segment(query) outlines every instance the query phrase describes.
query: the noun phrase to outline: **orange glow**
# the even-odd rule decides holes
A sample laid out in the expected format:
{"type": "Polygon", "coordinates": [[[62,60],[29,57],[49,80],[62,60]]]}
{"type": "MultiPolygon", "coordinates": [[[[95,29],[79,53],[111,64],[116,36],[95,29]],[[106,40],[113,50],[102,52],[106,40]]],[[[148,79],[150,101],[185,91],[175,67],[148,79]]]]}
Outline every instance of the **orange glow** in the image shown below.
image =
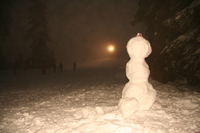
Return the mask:
{"type": "Polygon", "coordinates": [[[109,52],[113,52],[115,49],[113,45],[109,45],[111,46],[108,46],[108,50],[109,52]]]}

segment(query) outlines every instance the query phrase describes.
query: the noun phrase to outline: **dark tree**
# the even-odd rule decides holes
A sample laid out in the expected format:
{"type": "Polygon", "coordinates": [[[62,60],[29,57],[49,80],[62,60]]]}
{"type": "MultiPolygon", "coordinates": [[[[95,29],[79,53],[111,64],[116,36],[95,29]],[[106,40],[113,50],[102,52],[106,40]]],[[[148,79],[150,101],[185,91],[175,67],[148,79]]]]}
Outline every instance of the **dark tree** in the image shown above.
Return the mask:
{"type": "Polygon", "coordinates": [[[30,28],[27,32],[25,36],[26,41],[27,40],[30,40],[31,44],[32,51],[31,56],[32,67],[34,67],[42,69],[44,75],[46,72],[46,68],[51,66],[51,56],[49,48],[47,47],[47,43],[49,40],[49,36],[48,32],[47,21],[45,12],[46,8],[45,3],[41,0],[30,0],[32,1],[32,5],[29,9],[29,15],[30,13],[29,20],[30,28]]]}
{"type": "Polygon", "coordinates": [[[132,23],[133,27],[137,22],[144,22],[147,24],[148,28],[146,32],[147,37],[152,44],[153,52],[148,60],[150,65],[151,71],[151,76],[155,79],[164,83],[170,81],[174,81],[178,77],[186,77],[189,84],[195,84],[199,82],[200,76],[199,56],[200,52],[199,47],[199,22],[200,24],[199,17],[200,19],[199,12],[199,5],[194,5],[194,0],[184,0],[186,1],[178,0],[149,0],[151,1],[140,0],[139,4],[139,8],[137,12],[134,17],[132,23]]]}
{"type": "MultiPolygon", "coordinates": [[[[136,13],[132,22],[133,27],[136,23],[141,22],[145,22],[148,28],[145,34],[147,37],[147,38],[151,43],[153,50],[153,52],[150,57],[152,59],[157,57],[165,46],[168,39],[169,38],[168,33],[168,29],[167,27],[163,25],[163,22],[174,15],[175,13],[180,11],[189,5],[194,0],[187,0],[183,1],[179,0],[147,0],[149,1],[144,0],[140,0],[139,5],[138,11],[136,13]]],[[[172,36],[173,38],[176,33],[174,32],[172,36]]]]}
{"type": "Polygon", "coordinates": [[[10,13],[12,5],[10,0],[1,0],[0,3],[0,68],[5,67],[6,59],[3,53],[3,48],[5,47],[5,43],[7,38],[10,34],[9,29],[11,22],[12,19],[10,13]]]}
{"type": "Polygon", "coordinates": [[[169,0],[147,0],[149,1],[144,0],[140,0],[139,5],[138,11],[136,13],[132,22],[133,27],[136,23],[140,22],[144,22],[147,26],[148,27],[146,32],[145,34],[147,38],[151,43],[153,51],[153,52],[150,56],[150,58],[154,58],[158,55],[165,45],[164,43],[166,38],[165,34],[166,33],[162,31],[165,29],[162,23],[165,20],[169,17],[169,0]]]}
{"type": "Polygon", "coordinates": [[[200,5],[191,5],[178,12],[172,17],[164,21],[164,25],[166,25],[170,30],[169,34],[171,34],[175,31],[176,33],[180,33],[176,36],[176,38],[171,40],[163,50],[161,53],[161,57],[166,56],[165,60],[166,64],[166,68],[170,70],[171,70],[171,67],[173,71],[173,75],[179,76],[183,76],[187,78],[188,84],[195,85],[199,84],[200,82],[200,5]]]}

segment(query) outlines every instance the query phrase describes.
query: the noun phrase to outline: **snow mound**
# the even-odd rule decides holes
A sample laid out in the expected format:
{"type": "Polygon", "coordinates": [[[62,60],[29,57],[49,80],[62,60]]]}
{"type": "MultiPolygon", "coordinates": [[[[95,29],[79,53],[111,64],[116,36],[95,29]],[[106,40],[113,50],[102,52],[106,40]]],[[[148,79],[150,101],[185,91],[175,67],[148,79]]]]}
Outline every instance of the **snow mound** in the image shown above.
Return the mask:
{"type": "MultiPolygon", "coordinates": [[[[0,80],[1,87],[0,102],[0,132],[13,133],[123,133],[121,132],[131,133],[196,133],[200,132],[200,94],[189,89],[185,89],[185,85],[178,86],[172,83],[165,85],[152,80],[150,80],[151,83],[157,91],[157,99],[153,106],[147,111],[138,111],[129,117],[125,119],[119,110],[117,105],[121,97],[121,92],[125,84],[120,81],[113,81],[109,74],[105,78],[106,72],[100,72],[93,77],[91,73],[88,73],[90,78],[81,78],[82,76],[78,74],[67,73],[43,76],[25,76],[27,79],[23,79],[24,76],[17,75],[17,77],[8,76],[0,80]],[[26,83],[20,82],[26,80],[26,83]],[[101,79],[102,74],[105,76],[101,79]]],[[[87,77],[87,73],[83,74],[87,77]]]]}

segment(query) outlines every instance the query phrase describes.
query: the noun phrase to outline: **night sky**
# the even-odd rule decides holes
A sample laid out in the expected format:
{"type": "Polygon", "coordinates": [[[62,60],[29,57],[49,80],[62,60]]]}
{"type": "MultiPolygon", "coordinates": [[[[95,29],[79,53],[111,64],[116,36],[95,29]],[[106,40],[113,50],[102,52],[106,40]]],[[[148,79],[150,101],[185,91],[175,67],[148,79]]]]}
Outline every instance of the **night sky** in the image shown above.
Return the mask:
{"type": "MultiPolygon", "coordinates": [[[[134,27],[130,24],[137,9],[138,4],[138,0],[46,0],[46,5],[47,7],[46,14],[48,22],[49,35],[51,40],[48,43],[49,48],[53,50],[57,59],[57,63],[62,62],[66,68],[75,61],[77,64],[77,66],[104,66],[114,64],[114,61],[118,65],[124,66],[128,59],[128,55],[126,51],[126,45],[128,41],[131,37],[135,36],[138,31],[142,33],[145,31],[145,27],[143,24],[139,24],[134,27]],[[111,52],[107,51],[107,47],[112,44],[115,48],[115,51],[111,52]]],[[[23,53],[26,56],[30,55],[31,51],[28,41],[24,41],[23,37],[28,29],[28,7],[30,7],[30,1],[26,0],[16,0],[13,2],[12,15],[11,34],[8,40],[8,44],[12,46],[11,50],[12,52],[12,61],[19,53],[23,53]]]]}

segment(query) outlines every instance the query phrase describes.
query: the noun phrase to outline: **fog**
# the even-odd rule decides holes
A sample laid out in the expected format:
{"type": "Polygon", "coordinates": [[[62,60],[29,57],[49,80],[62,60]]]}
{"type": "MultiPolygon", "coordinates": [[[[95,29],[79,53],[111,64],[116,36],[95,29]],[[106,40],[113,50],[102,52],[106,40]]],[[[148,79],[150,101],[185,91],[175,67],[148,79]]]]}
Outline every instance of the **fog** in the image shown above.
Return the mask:
{"type": "MultiPolygon", "coordinates": [[[[130,24],[137,9],[138,0],[108,0],[110,1],[102,0],[72,0],[74,1],[66,0],[46,0],[46,7],[47,5],[46,15],[48,22],[48,27],[50,40],[48,43],[49,48],[54,51],[57,61],[57,63],[62,62],[64,65],[64,67],[70,67],[75,61],[79,67],[84,66],[84,67],[89,66],[108,66],[114,64],[118,66],[124,65],[129,57],[128,56],[126,50],[126,45],[129,39],[134,36],[138,32],[144,32],[146,27],[142,24],[137,25],[134,27],[130,24]],[[114,45],[116,50],[111,53],[107,50],[107,46],[111,44],[114,45]]],[[[28,23],[28,8],[31,4],[30,1],[24,0],[19,1],[15,0],[13,3],[12,16],[13,20],[11,24],[11,34],[7,42],[10,47],[11,55],[11,60],[15,60],[15,58],[21,53],[28,57],[31,53],[31,49],[29,45],[29,42],[24,40],[24,36],[30,25],[28,23]]],[[[8,49],[4,51],[8,53],[8,49]]]]}

